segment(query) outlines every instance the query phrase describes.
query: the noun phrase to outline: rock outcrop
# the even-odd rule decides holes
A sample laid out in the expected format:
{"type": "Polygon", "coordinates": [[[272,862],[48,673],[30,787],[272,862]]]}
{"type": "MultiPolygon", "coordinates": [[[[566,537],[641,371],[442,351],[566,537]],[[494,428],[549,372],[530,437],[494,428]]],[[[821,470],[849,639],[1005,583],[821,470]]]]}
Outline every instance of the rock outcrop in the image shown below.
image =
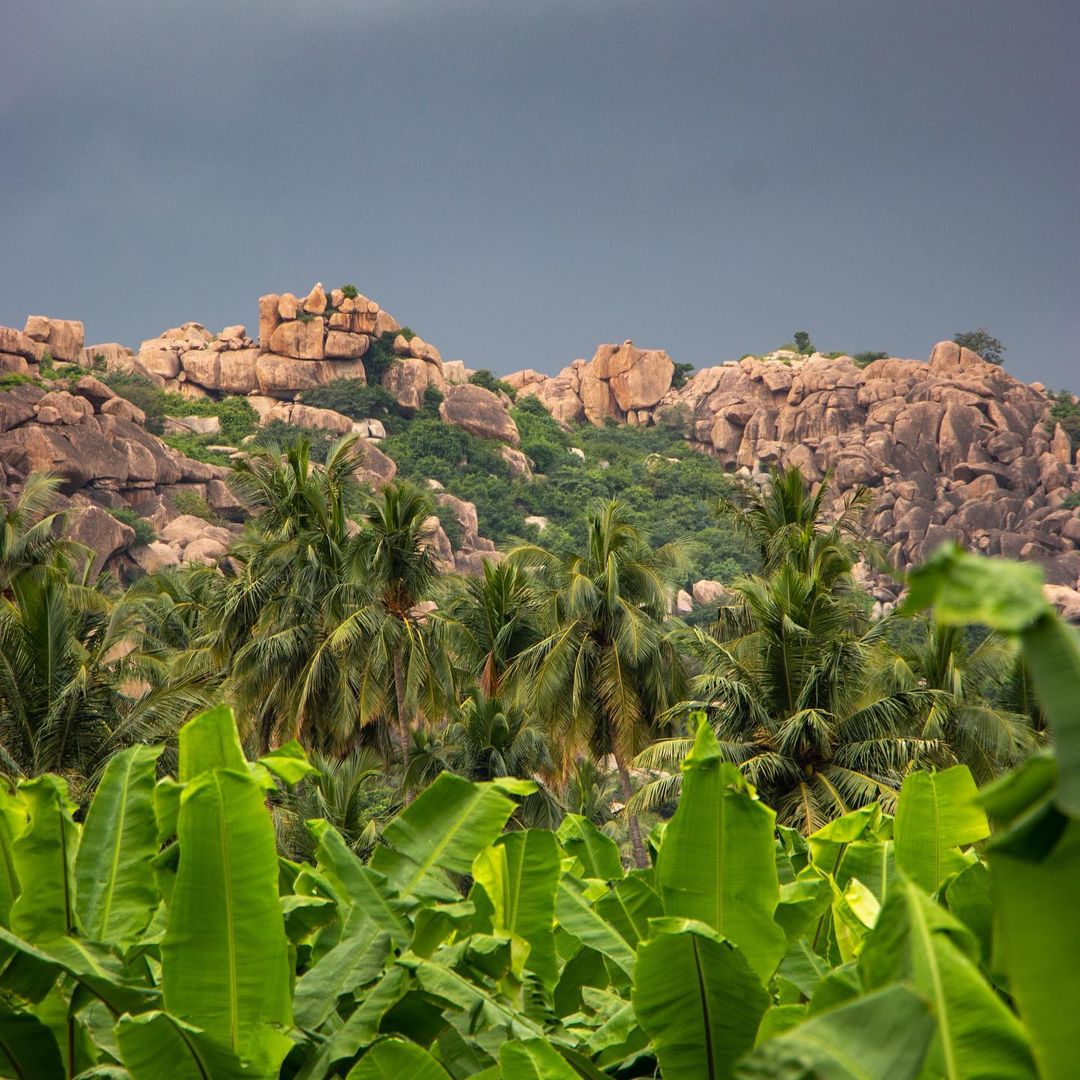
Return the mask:
{"type": "MultiPolygon", "coordinates": [[[[187,458],[144,429],[142,412],[90,374],[72,383],[59,383],[71,389],[48,389],[28,382],[0,392],[0,495],[5,488],[17,493],[31,472],[50,472],[59,479],[58,509],[66,510],[68,536],[94,551],[93,573],[107,567],[125,577],[140,563],[129,556],[136,537],[134,529],[111,512],[133,510],[159,529],[178,514],[170,500],[182,491],[197,495],[225,517],[234,516],[241,507],[223,482],[229,470],[187,458]]],[[[195,518],[203,534],[214,525],[195,518]]]]}
{"type": "Polygon", "coordinates": [[[675,368],[670,358],[664,350],[636,348],[630,340],[619,345],[607,344],[599,346],[591,361],[577,360],[552,378],[531,370],[517,373],[506,380],[521,395],[535,394],[559,422],[570,423],[586,419],[596,425],[610,419],[635,425],[649,423],[653,409],[670,389],[675,368]]]}
{"type": "MultiPolygon", "coordinates": [[[[871,487],[876,501],[870,528],[902,566],[919,560],[950,537],[983,552],[1039,561],[1059,602],[1080,585],[1080,520],[1072,506],[1080,475],[1068,433],[1048,423],[1049,399],[1040,384],[1026,385],[953,342],[938,343],[926,363],[889,357],[860,368],[850,358],[782,352],[707,367],[675,386],[676,367],[666,352],[625,343],[600,345],[590,360],[576,360],[552,377],[530,368],[504,377],[519,399],[534,394],[560,423],[663,424],[681,432],[691,445],[745,476],[762,478],[770,465],[798,466],[813,484],[833,472],[832,511],[838,511],[856,488],[871,487]]],[[[37,376],[45,362],[138,374],[160,387],[191,398],[245,395],[264,425],[275,421],[359,438],[364,457],[360,478],[376,488],[394,478],[397,466],[376,444],[386,433],[378,419],[358,420],[304,403],[305,393],[339,379],[367,380],[365,356],[402,409],[418,411],[439,391],[441,418],[479,437],[496,440],[512,475],[530,480],[533,466],[520,444],[508,397],[469,383],[470,369],[461,361],[444,362],[439,351],[354,289],[327,291],[318,283],[306,294],[267,294],[259,299],[256,339],[239,323],[215,333],[190,321],[143,342],[136,353],[115,342],[86,346],[81,322],[32,315],[22,329],[0,327],[0,373],[37,376]]],[[[141,507],[160,530],[171,518],[170,492],[192,490],[234,522],[243,512],[223,481],[225,471],[180,456],[145,430],[141,411],[89,374],[69,384],[20,385],[0,393],[0,455],[6,483],[16,489],[30,470],[53,470],[106,566],[128,558],[140,567],[214,558],[221,537],[199,536],[189,558],[188,543],[155,542],[135,549],[109,509],[141,507]]],[[[494,551],[466,510],[453,507],[464,537],[456,553],[441,526],[431,526],[430,542],[443,570],[477,572],[494,551]]],[[[700,608],[723,601],[720,583],[698,582],[679,602],[700,608]]],[[[169,419],[169,431],[213,432],[216,418],[180,417],[169,419]]],[[[890,605],[896,597],[869,582],[877,604],[890,605]]]]}
{"type": "Polygon", "coordinates": [[[875,492],[875,512],[870,528],[902,566],[919,560],[948,538],[990,554],[1033,559],[1044,565],[1050,583],[1073,588],[1080,577],[1080,519],[1061,504],[1080,487],[1080,474],[1067,433],[1047,425],[1048,399],[1041,386],[1028,386],[951,341],[936,344],[927,363],[888,357],[860,368],[849,358],[784,352],[704,368],[678,389],[672,387],[673,366],[665,353],[631,346],[601,345],[590,362],[576,361],[552,378],[529,369],[506,377],[520,395],[535,394],[561,422],[615,420],[632,424],[664,423],[680,429],[691,444],[747,475],[761,475],[769,465],[798,466],[812,483],[833,471],[833,508],[838,511],[855,488],[865,485],[875,492]]]}
{"type": "Polygon", "coordinates": [[[520,445],[520,436],[516,425],[507,408],[507,404],[495,393],[477,385],[463,384],[448,387],[439,409],[440,415],[444,420],[482,438],[496,439],[513,447],[520,445]]]}

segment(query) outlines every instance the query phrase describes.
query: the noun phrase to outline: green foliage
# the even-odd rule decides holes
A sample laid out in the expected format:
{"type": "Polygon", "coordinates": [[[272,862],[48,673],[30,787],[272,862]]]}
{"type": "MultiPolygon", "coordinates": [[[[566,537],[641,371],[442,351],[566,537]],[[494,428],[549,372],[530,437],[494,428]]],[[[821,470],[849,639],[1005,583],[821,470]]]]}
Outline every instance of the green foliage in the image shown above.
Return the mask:
{"type": "Polygon", "coordinates": [[[8,390],[20,385],[30,384],[35,382],[34,377],[30,375],[16,372],[9,372],[0,375],[0,390],[8,390]]]}
{"type": "Polygon", "coordinates": [[[187,491],[181,490],[172,495],[172,502],[179,514],[197,517],[212,523],[218,523],[218,518],[205,498],[194,491],[187,491]]]}
{"type": "Polygon", "coordinates": [[[386,441],[382,449],[394,459],[402,475],[417,483],[433,477],[453,495],[476,503],[481,534],[504,546],[530,535],[523,518],[532,515],[544,516],[550,523],[543,535],[544,545],[560,556],[580,548],[585,538],[584,510],[616,495],[624,502],[630,519],[654,548],[686,537],[688,563],[680,579],[680,586],[702,577],[726,580],[755,565],[754,559],[728,527],[717,522],[710,510],[712,500],[732,487],[730,479],[716,461],[689,449],[679,431],[664,427],[636,428],[583,426],[568,434],[533,395],[526,395],[510,410],[521,435],[521,448],[543,479],[512,478],[498,442],[481,439],[435,418],[420,415],[386,441]],[[569,451],[575,445],[586,452],[585,462],[569,451]]]}
{"type": "MultiPolygon", "coordinates": [[[[145,376],[120,372],[100,373],[100,378],[119,395],[138,407],[146,414],[146,429],[157,435],[164,433],[164,417],[205,416],[220,417],[222,436],[210,440],[220,442],[222,437],[236,444],[255,429],[258,417],[249,402],[242,396],[227,396],[219,400],[207,398],[187,398],[177,393],[163,390],[145,376]]],[[[206,442],[198,443],[194,441],[174,446],[195,459],[222,463],[220,455],[216,458],[205,450],[206,442]]],[[[188,436],[170,436],[183,439],[188,436]]]]}
{"type": "Polygon", "coordinates": [[[210,448],[221,446],[222,435],[186,433],[162,436],[163,443],[194,460],[227,467],[232,463],[229,452],[210,448]]]}
{"type": "MultiPolygon", "coordinates": [[[[49,776],[0,792],[0,890],[17,899],[0,932],[9,961],[0,972],[5,1055],[29,1076],[123,1069],[130,1077],[407,1077],[571,1080],[575,1076],[654,1075],[664,1080],[791,1075],[854,1078],[1002,1076],[1065,1078],[1073,1071],[1074,950],[1075,820],[1056,834],[1030,830],[1030,808],[1054,794],[1053,760],[1037,759],[984,798],[997,827],[985,856],[1007,884],[1002,910],[988,909],[997,943],[992,983],[977,938],[941,890],[932,895],[905,875],[894,823],[879,811],[851,813],[798,844],[772,831],[771,814],[730,767],[704,724],[690,763],[686,796],[657,846],[657,868],[626,873],[587,823],[570,819],[558,830],[503,831],[531,783],[441,777],[391,822],[369,864],[357,857],[327,821],[312,821],[313,861],[302,864],[275,856],[268,802],[286,791],[267,771],[274,758],[245,762],[231,710],[216,708],[180,732],[180,773],[155,780],[155,751],[136,746],[113,761],[81,824],[75,820],[63,780],[49,776]],[[1035,894],[1010,863],[1056,887],[1035,894]],[[886,879],[867,870],[891,864],[894,844],[900,866],[886,879]],[[1006,979],[1019,1011],[994,987],[1006,979]]],[[[984,867],[969,830],[948,827],[937,842],[959,866],[984,867]]],[[[950,822],[972,814],[959,785],[949,783],[937,797],[950,822]]],[[[291,747],[292,778],[310,767],[291,747]]]]}
{"type": "MultiPolygon", "coordinates": [[[[397,358],[393,351],[393,343],[398,334],[405,335],[405,330],[396,332],[387,331],[377,337],[372,337],[370,344],[363,358],[363,362],[367,379],[369,385],[376,385],[381,384],[386,373],[392,364],[397,363],[397,358]]],[[[408,337],[414,336],[409,330],[408,337]]]]}
{"type": "Polygon", "coordinates": [[[1048,433],[1052,435],[1056,425],[1060,424],[1070,438],[1071,449],[1074,455],[1080,447],[1080,404],[1069,391],[1063,390],[1055,394],[1049,394],[1052,404],[1049,412],[1048,433]]]}
{"type": "Polygon", "coordinates": [[[110,508],[109,512],[115,519],[132,528],[135,532],[135,545],[146,545],[155,540],[157,535],[152,523],[138,514],[131,508],[125,507],[121,508],[110,508]]]}
{"type": "Polygon", "coordinates": [[[330,451],[340,437],[326,430],[301,427],[281,420],[274,420],[259,428],[249,446],[253,448],[271,449],[284,451],[303,443],[307,446],[310,460],[319,464],[324,463],[330,451]]]}
{"type": "Polygon", "coordinates": [[[356,286],[352,284],[344,284],[340,290],[345,298],[350,299],[356,299],[359,294],[356,286]]]}
{"type": "Polygon", "coordinates": [[[513,401],[516,397],[516,392],[509,384],[495,376],[490,370],[481,368],[469,376],[469,383],[479,386],[492,392],[505,394],[513,401]]]}
{"type": "Polygon", "coordinates": [[[958,332],[954,335],[953,342],[978,354],[982,359],[988,363],[999,365],[1003,363],[1003,357],[1006,350],[1000,340],[993,336],[985,328],[981,328],[966,332],[958,332]]]}
{"type": "Polygon", "coordinates": [[[219,416],[221,429],[226,441],[234,445],[239,445],[241,441],[255,430],[258,422],[258,415],[246,398],[238,396],[228,396],[217,403],[216,415],[219,416]]]}
{"type": "Polygon", "coordinates": [[[810,335],[804,330],[798,330],[793,335],[793,342],[797,351],[805,355],[810,355],[816,351],[815,347],[810,339],[810,335]]]}
{"type": "Polygon", "coordinates": [[[320,408],[331,409],[355,420],[379,419],[389,435],[404,430],[407,413],[398,404],[395,398],[381,385],[375,382],[365,383],[357,379],[334,381],[324,386],[304,393],[304,404],[320,408]]]}
{"type": "Polygon", "coordinates": [[[455,551],[460,548],[464,535],[464,529],[453,510],[448,506],[438,503],[435,508],[435,514],[438,518],[441,526],[455,551]]]}
{"type": "Polygon", "coordinates": [[[677,389],[684,386],[696,368],[692,363],[684,362],[676,362],[674,365],[674,371],[672,379],[672,387],[677,389]]]}
{"type": "Polygon", "coordinates": [[[442,391],[432,384],[428,384],[425,388],[421,406],[416,415],[422,419],[437,419],[439,415],[439,408],[445,399],[442,391]]]}

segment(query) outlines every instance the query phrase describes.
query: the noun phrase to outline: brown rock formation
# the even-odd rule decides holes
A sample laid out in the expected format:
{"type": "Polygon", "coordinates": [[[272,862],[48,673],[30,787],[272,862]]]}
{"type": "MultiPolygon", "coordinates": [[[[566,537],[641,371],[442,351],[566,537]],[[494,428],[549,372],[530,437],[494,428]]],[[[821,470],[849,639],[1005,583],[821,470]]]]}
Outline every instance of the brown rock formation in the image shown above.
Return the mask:
{"type": "Polygon", "coordinates": [[[496,439],[515,447],[520,444],[520,437],[517,427],[499,396],[480,386],[466,384],[447,387],[444,401],[440,406],[440,416],[448,422],[461,427],[477,436],[496,439]]]}

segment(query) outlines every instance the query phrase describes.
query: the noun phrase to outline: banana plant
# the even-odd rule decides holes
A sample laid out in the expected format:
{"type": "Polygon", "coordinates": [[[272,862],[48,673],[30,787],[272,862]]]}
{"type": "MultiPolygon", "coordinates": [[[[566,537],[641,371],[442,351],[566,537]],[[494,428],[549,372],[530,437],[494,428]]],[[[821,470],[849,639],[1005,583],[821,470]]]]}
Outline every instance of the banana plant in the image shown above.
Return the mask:
{"type": "Polygon", "coordinates": [[[783,1077],[857,1078],[1066,1077],[1074,1071],[1070,1026],[1080,1004],[1073,967],[1080,943],[1071,907],[1080,883],[1080,839],[1071,761],[1080,737],[1075,709],[1060,694],[1080,694],[1080,646],[1042,600],[1028,573],[951,552],[912,579],[912,603],[936,607],[938,619],[979,620],[1042,654],[1030,662],[1058,747],[980,792],[964,767],[906,777],[892,818],[873,805],[844,814],[808,837],[781,826],[703,723],[682,766],[682,795],[675,815],[650,838],[651,866],[625,868],[614,843],[583,817],[567,816],[557,830],[507,828],[532,782],[509,778],[478,784],[444,773],[382,830],[382,843],[365,861],[327,821],[309,821],[311,862],[297,862],[277,852],[269,804],[313,772],[301,747],[291,743],[249,762],[228,707],[205,712],[181,730],[177,775],[162,775],[158,749],[139,745],[115,755],[82,820],[60,777],[45,775],[0,792],[0,1076],[148,1080],[394,1078],[401,1080],[562,1080],[659,1076],[664,1080],[783,1077]]]}

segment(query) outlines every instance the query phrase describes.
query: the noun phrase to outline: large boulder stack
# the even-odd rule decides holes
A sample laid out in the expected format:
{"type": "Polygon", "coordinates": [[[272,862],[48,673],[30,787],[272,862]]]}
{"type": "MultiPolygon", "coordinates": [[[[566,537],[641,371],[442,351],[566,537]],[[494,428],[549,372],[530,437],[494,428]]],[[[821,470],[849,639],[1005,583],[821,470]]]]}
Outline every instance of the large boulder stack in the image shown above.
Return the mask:
{"type": "Polygon", "coordinates": [[[749,358],[701,370],[681,388],[665,395],[652,418],[682,425],[690,442],[733,468],[759,474],[768,465],[798,466],[813,483],[832,470],[834,507],[838,509],[857,486],[871,487],[876,495],[872,532],[890,546],[892,557],[904,565],[921,560],[945,539],[954,539],[984,552],[1040,560],[1053,582],[1073,586],[1080,575],[1080,556],[1073,533],[1080,535],[1075,512],[1060,505],[1080,484],[1080,475],[1066,433],[1047,425],[1048,400],[1043,390],[1025,384],[950,341],[935,346],[927,363],[889,357],[859,368],[847,357],[749,358]]]}
{"type": "MultiPolygon", "coordinates": [[[[214,334],[201,324],[190,322],[143,342],[136,357],[131,358],[140,368],[159,378],[167,389],[190,394],[254,394],[288,401],[305,392],[342,378],[366,380],[363,358],[374,336],[400,329],[397,321],[361,294],[347,295],[341,290],[326,291],[317,283],[304,298],[291,293],[265,295],[259,299],[259,339],[248,337],[245,326],[236,324],[214,334]]],[[[120,366],[125,360],[119,357],[107,367],[120,366]]]]}
{"type": "MultiPolygon", "coordinates": [[[[31,472],[49,472],[59,479],[58,509],[67,510],[67,535],[94,551],[93,573],[106,566],[124,574],[136,536],[135,531],[110,511],[135,511],[143,516],[157,515],[152,524],[158,527],[177,515],[170,500],[181,491],[194,493],[224,515],[233,515],[241,508],[223,482],[229,470],[187,458],[144,429],[144,413],[89,373],[72,382],[25,383],[0,391],[0,488],[17,493],[31,472]]],[[[202,521],[203,529],[214,527],[202,521]]]]}
{"type": "Polygon", "coordinates": [[[635,425],[651,424],[653,411],[671,389],[675,367],[667,353],[658,349],[639,349],[628,340],[619,345],[601,344],[590,361],[576,360],[553,378],[531,370],[508,376],[507,380],[520,396],[536,395],[559,422],[568,424],[585,420],[598,425],[610,419],[635,425]]]}

